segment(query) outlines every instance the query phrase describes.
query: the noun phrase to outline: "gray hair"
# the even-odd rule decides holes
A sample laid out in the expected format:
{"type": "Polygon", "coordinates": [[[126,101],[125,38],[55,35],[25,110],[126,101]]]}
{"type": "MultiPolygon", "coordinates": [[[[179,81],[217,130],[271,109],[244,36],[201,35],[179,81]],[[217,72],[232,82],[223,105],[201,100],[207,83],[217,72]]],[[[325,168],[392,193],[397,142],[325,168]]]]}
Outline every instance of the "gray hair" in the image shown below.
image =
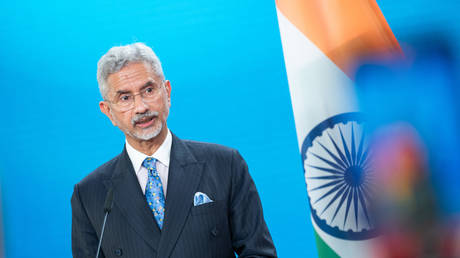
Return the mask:
{"type": "Polygon", "coordinates": [[[155,73],[164,81],[164,76],[160,61],[151,48],[142,43],[133,43],[125,46],[113,47],[104,55],[99,59],[97,67],[97,80],[99,85],[99,89],[102,96],[105,99],[109,89],[107,81],[108,76],[119,71],[129,63],[138,62],[143,62],[150,65],[155,73]]]}

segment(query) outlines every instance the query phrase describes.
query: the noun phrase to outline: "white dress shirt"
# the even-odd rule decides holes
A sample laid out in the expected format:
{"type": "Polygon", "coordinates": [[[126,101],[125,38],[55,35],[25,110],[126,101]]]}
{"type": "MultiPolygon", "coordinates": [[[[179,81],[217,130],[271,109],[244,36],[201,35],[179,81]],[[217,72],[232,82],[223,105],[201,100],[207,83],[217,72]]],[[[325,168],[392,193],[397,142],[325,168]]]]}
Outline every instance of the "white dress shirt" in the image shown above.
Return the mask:
{"type": "Polygon", "coordinates": [[[143,161],[148,157],[152,157],[158,160],[156,167],[160,177],[162,184],[165,197],[167,192],[167,186],[169,169],[170,155],[172,143],[172,137],[171,133],[168,128],[168,130],[166,138],[157,150],[152,156],[148,156],[145,154],[135,149],[126,141],[126,147],[127,153],[131,161],[142,191],[145,196],[145,190],[148,178],[148,172],[146,168],[142,166],[143,161]]]}

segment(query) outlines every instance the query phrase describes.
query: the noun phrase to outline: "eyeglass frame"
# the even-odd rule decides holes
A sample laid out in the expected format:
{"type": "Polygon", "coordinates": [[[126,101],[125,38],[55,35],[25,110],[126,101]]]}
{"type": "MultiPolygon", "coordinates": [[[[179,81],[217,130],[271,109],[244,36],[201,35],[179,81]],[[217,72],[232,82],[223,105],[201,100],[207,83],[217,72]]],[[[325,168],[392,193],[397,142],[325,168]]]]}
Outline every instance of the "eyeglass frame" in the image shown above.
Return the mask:
{"type": "Polygon", "coordinates": [[[156,87],[154,86],[159,85],[152,81],[147,82],[144,86],[143,85],[140,91],[134,94],[127,92],[117,92],[117,95],[113,98],[118,100],[121,96],[126,94],[132,97],[131,103],[126,107],[130,106],[132,106],[126,109],[122,108],[118,102],[104,98],[104,101],[106,101],[114,105],[118,111],[123,112],[125,112],[131,110],[135,107],[134,102],[135,104],[135,97],[139,95],[141,95],[141,100],[145,103],[151,103],[156,96],[157,95],[156,93],[162,88],[160,87],[164,87],[165,80],[162,80],[160,86],[154,88],[154,95],[152,95],[151,101],[147,100],[150,98],[144,98],[146,97],[142,94],[146,92],[147,88],[148,89],[151,87],[156,87]],[[117,97],[118,93],[120,95],[117,97]]]}

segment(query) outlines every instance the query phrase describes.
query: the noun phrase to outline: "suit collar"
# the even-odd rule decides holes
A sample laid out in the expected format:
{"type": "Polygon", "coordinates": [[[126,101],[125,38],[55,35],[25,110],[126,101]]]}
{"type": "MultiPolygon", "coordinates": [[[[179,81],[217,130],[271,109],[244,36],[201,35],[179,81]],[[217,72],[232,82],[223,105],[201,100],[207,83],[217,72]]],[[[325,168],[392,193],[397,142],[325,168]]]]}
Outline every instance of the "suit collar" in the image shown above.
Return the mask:
{"type": "Polygon", "coordinates": [[[187,146],[184,141],[180,139],[174,134],[172,134],[171,158],[171,160],[176,162],[182,165],[183,166],[185,165],[198,163],[197,159],[195,157],[191,151],[187,146]]]}
{"type": "Polygon", "coordinates": [[[148,207],[144,196],[140,187],[131,162],[125,148],[124,147],[112,176],[111,180],[106,181],[106,185],[108,188],[112,184],[114,195],[114,203],[125,217],[129,225],[156,251],[160,240],[161,234],[160,230],[154,219],[154,216],[148,207]]]}
{"type": "Polygon", "coordinates": [[[203,168],[203,164],[197,161],[195,157],[185,143],[173,134],[173,140],[171,152],[171,157],[168,184],[168,194],[166,198],[165,213],[165,219],[158,251],[158,257],[169,257],[181,233],[193,203],[193,198],[201,179],[203,168]]]}

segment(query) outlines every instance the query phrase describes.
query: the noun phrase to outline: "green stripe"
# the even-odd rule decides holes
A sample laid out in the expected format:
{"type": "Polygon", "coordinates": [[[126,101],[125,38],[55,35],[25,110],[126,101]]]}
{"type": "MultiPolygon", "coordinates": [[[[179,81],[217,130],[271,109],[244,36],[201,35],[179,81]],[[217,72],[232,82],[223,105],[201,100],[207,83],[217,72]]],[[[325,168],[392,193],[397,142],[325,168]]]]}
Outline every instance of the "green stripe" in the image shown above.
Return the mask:
{"type": "Polygon", "coordinates": [[[323,240],[317,233],[315,229],[315,235],[317,247],[319,258],[339,258],[339,255],[332,250],[323,240]]]}

